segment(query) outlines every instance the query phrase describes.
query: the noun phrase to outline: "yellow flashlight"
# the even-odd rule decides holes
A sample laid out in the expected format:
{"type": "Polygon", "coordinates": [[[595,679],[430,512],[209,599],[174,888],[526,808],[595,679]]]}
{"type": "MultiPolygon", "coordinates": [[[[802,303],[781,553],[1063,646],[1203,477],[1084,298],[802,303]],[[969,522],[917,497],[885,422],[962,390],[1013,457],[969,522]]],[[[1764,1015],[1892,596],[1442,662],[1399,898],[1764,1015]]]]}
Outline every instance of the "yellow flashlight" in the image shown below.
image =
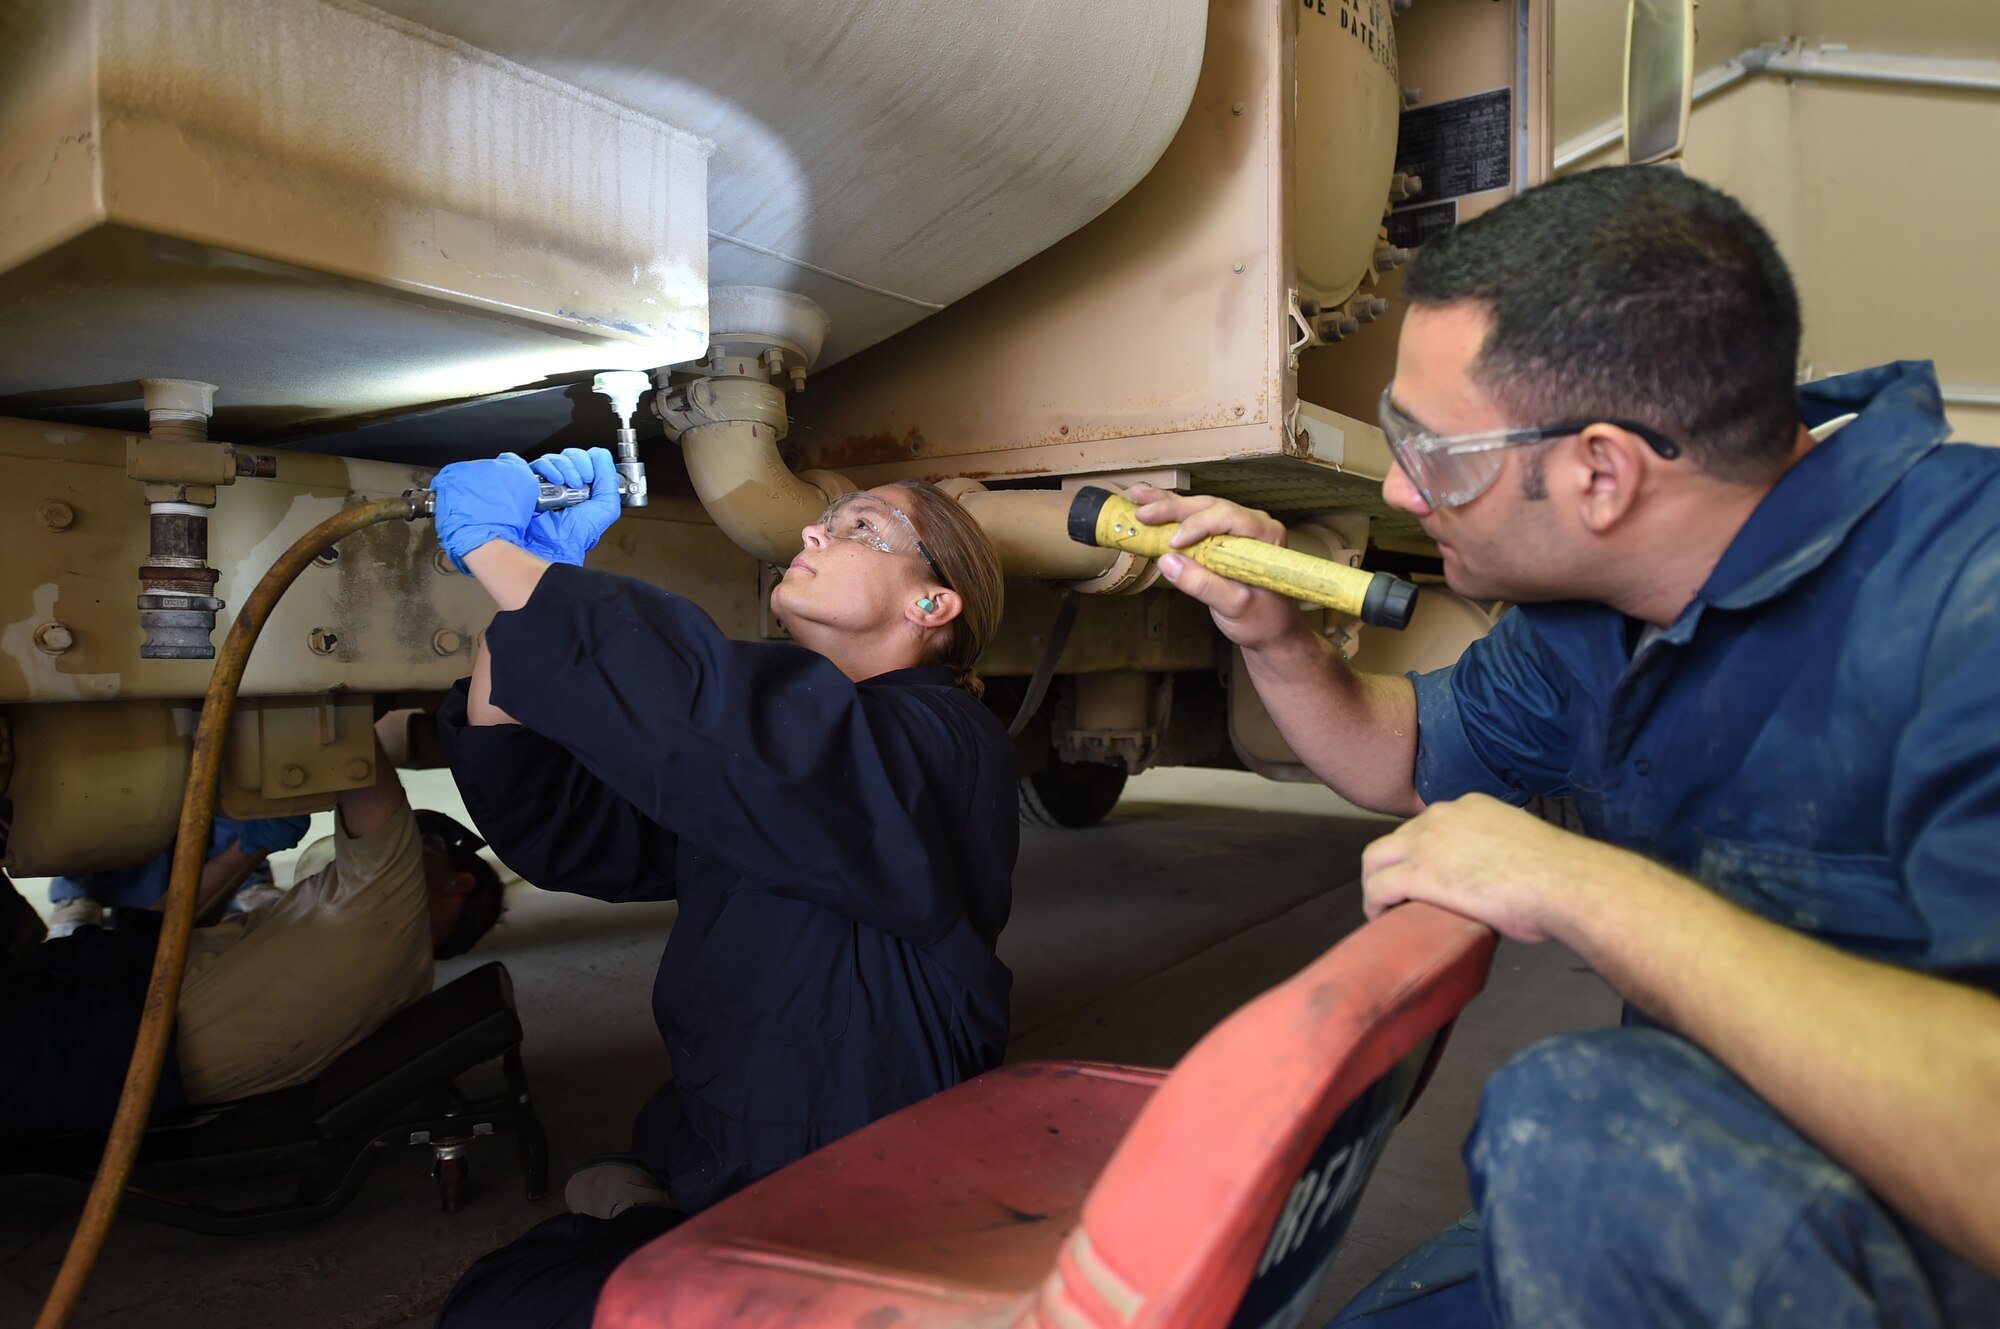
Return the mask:
{"type": "Polygon", "coordinates": [[[1415,584],[1387,573],[1371,572],[1245,537],[1221,535],[1207,537],[1184,549],[1172,550],[1169,543],[1179,524],[1148,525],[1138,520],[1136,507],[1130,500],[1098,486],[1079,488],[1068,513],[1069,536],[1080,543],[1121,550],[1153,559],[1175,551],[1224,577],[1345,613],[1369,624],[1400,630],[1408,625],[1419,589],[1415,584]]]}

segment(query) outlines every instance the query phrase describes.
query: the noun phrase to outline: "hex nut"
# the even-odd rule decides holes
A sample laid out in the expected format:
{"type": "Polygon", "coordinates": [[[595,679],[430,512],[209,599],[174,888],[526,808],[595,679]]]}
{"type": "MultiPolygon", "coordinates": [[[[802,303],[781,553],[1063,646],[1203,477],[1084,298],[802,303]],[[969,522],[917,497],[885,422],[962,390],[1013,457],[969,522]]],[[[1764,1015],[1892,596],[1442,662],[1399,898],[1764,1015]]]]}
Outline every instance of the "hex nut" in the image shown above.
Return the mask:
{"type": "Polygon", "coordinates": [[[316,627],[308,633],[308,647],[313,653],[321,655],[330,655],[337,646],[338,635],[328,628],[316,627]]]}
{"type": "Polygon", "coordinates": [[[64,654],[75,645],[74,633],[67,625],[58,621],[49,621],[38,626],[34,631],[33,640],[37,648],[44,653],[52,656],[64,654]]]}
{"type": "Polygon", "coordinates": [[[462,636],[456,631],[448,628],[439,630],[432,638],[433,649],[439,656],[450,656],[458,653],[464,644],[462,636]]]}
{"type": "Polygon", "coordinates": [[[61,532],[70,528],[75,518],[74,510],[66,503],[54,499],[39,504],[37,514],[47,530],[54,532],[61,532]]]}

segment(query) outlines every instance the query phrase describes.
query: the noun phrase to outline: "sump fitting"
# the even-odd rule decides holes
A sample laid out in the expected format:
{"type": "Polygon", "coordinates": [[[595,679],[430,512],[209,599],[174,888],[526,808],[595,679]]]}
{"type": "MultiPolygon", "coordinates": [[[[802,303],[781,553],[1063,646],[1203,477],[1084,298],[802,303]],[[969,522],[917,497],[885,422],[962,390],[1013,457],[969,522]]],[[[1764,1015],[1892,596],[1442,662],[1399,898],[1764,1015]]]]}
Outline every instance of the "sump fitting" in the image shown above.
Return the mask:
{"type": "Polygon", "coordinates": [[[831,500],[858,487],[845,477],[825,470],[792,473],[779,448],[790,427],[784,386],[800,391],[831,323],[822,308],[802,295],[768,288],[725,286],[711,291],[712,338],[703,359],[656,372],[655,406],[670,436],[679,441],[695,492],[713,521],[740,547],[765,562],[783,566],[802,548],[801,529],[820,518],[831,500]]]}
{"type": "Polygon", "coordinates": [[[149,420],[149,438],[128,444],[128,473],[144,482],[149,512],[150,542],[146,562],[138,569],[141,590],[136,603],[144,635],[139,654],[146,659],[212,659],[216,655],[211,635],[224,602],[214,594],[220,573],[207,564],[209,513],[216,501],[216,486],[234,482],[237,463],[232,449],[206,441],[215,385],[190,380],[142,379],[149,420]]]}
{"type": "Polygon", "coordinates": [[[698,378],[657,394],[655,403],[670,436],[677,436],[695,492],[712,519],[736,544],[764,562],[783,565],[800,551],[802,528],[819,519],[832,499],[857,487],[843,476],[820,470],[794,474],[783,461],[778,447],[788,431],[784,391],[763,377],[759,361],[760,377],[698,378]]]}

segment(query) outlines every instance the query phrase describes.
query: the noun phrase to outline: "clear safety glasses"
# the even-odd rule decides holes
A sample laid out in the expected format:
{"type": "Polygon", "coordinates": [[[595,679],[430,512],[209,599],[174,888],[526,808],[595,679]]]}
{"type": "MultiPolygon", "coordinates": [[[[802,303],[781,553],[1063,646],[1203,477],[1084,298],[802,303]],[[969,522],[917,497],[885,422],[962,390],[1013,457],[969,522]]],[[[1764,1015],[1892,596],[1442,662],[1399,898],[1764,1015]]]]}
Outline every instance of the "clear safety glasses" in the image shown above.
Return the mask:
{"type": "Polygon", "coordinates": [[[951,584],[922,540],[908,515],[877,496],[866,492],[852,492],[835,499],[818,523],[829,538],[862,544],[885,553],[898,554],[915,552],[921,556],[939,585],[951,590],[951,584]]]}
{"type": "Polygon", "coordinates": [[[1392,400],[1393,383],[1381,395],[1377,414],[1398,465],[1432,509],[1460,506],[1479,496],[1491,485],[1503,467],[1505,449],[1578,434],[1594,423],[1609,424],[1641,436],[1664,460],[1677,458],[1682,450],[1674,440],[1648,426],[1629,420],[1613,418],[1583,420],[1551,425],[1442,436],[1432,433],[1402,412],[1392,400]]]}

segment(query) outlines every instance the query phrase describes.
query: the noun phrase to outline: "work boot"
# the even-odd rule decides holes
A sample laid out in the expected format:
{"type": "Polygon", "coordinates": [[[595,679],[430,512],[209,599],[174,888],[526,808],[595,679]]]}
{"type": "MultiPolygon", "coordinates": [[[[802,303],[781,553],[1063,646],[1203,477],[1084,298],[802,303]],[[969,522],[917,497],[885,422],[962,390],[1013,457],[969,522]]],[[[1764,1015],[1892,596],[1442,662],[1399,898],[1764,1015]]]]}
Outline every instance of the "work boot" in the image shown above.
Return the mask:
{"type": "Polygon", "coordinates": [[[565,1203],[571,1213],[608,1220],[625,1209],[641,1206],[674,1207],[674,1200],[666,1184],[628,1155],[611,1155],[587,1160],[572,1173],[565,1186],[565,1203]]]}
{"type": "Polygon", "coordinates": [[[96,902],[83,896],[55,902],[48,917],[48,935],[50,939],[67,937],[81,927],[89,926],[100,927],[105,926],[105,909],[96,902]]]}

